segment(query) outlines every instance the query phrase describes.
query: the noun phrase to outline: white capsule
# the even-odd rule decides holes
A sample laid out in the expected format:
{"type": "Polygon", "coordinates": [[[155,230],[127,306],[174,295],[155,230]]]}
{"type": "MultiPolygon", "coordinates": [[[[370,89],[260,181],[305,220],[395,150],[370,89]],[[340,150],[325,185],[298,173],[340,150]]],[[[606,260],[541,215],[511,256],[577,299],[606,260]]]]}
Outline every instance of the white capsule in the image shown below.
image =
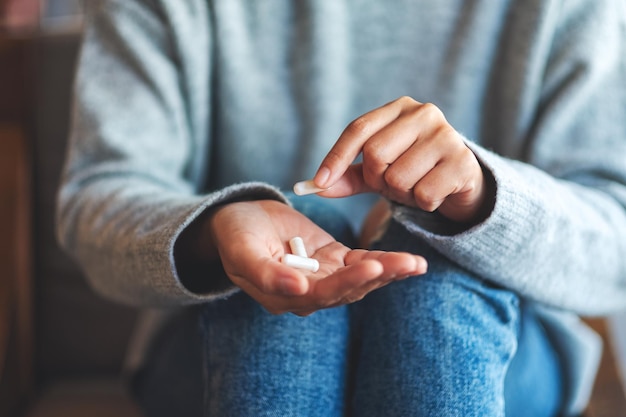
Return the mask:
{"type": "Polygon", "coordinates": [[[282,263],[288,266],[300,269],[308,270],[312,272],[317,272],[319,269],[319,263],[316,259],[312,258],[306,258],[299,256],[291,254],[285,254],[282,259],[282,263]]]}
{"type": "Polygon", "coordinates": [[[308,258],[308,255],[305,248],[303,240],[301,237],[293,237],[289,242],[290,247],[292,254],[296,255],[301,257],[308,258]]]}
{"type": "Polygon", "coordinates": [[[329,188],[320,188],[316,186],[312,180],[306,180],[298,182],[293,186],[293,190],[296,195],[304,195],[318,193],[326,190],[329,188]]]}

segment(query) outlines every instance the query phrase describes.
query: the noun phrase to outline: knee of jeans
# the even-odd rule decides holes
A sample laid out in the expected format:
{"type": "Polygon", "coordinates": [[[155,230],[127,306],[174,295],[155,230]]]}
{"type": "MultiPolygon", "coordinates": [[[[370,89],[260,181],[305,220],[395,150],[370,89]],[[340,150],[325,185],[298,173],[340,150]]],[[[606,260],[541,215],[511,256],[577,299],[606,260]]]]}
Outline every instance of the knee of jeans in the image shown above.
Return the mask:
{"type": "Polygon", "coordinates": [[[484,279],[438,253],[399,224],[392,222],[386,233],[375,245],[376,249],[406,251],[424,256],[428,262],[428,270],[426,274],[399,281],[385,287],[376,295],[382,303],[396,309],[398,314],[419,310],[419,315],[437,321],[442,328],[459,326],[459,322],[477,327],[505,328],[509,334],[517,336],[520,312],[520,299],[516,293],[484,279]]]}
{"type": "Polygon", "coordinates": [[[379,291],[384,294],[385,302],[397,309],[399,314],[418,310],[420,315],[429,316],[435,320],[441,320],[444,326],[449,324],[453,326],[456,319],[463,320],[467,322],[472,321],[475,326],[495,321],[501,324],[509,326],[517,332],[520,313],[519,296],[512,291],[502,288],[471,274],[450,263],[439,263],[431,266],[425,275],[412,277],[391,284],[379,291]]]}
{"type": "Polygon", "coordinates": [[[324,230],[334,237],[338,241],[350,247],[354,247],[356,243],[356,238],[349,221],[340,211],[320,198],[313,195],[293,197],[289,192],[287,196],[290,200],[294,208],[303,214],[324,230]]]}
{"type": "Polygon", "coordinates": [[[520,312],[520,298],[515,292],[488,281],[464,269],[442,256],[429,258],[430,269],[425,277],[417,277],[414,281],[418,282],[422,278],[430,296],[440,302],[439,306],[443,309],[454,309],[457,315],[463,314],[467,317],[473,317],[478,320],[485,318],[489,320],[496,320],[500,323],[510,325],[517,334],[520,312]]]}
{"type": "Polygon", "coordinates": [[[373,245],[373,249],[400,251],[404,251],[423,256],[428,261],[428,270],[426,274],[407,281],[407,287],[417,287],[414,291],[420,293],[425,290],[419,287],[428,286],[435,294],[439,294],[447,301],[455,298],[462,299],[470,295],[474,295],[485,301],[492,301],[496,304],[501,304],[505,311],[500,312],[504,319],[509,314],[506,310],[511,307],[515,312],[519,313],[519,296],[514,292],[479,276],[439,253],[418,237],[410,233],[404,226],[392,221],[383,236],[373,245]]]}
{"type": "MultiPolygon", "coordinates": [[[[492,286],[467,274],[461,273],[455,268],[447,269],[442,267],[423,276],[417,276],[393,283],[368,295],[356,309],[354,317],[361,322],[360,331],[373,337],[373,342],[366,335],[367,343],[381,343],[404,347],[436,361],[442,355],[462,361],[468,358],[481,364],[488,362],[506,367],[516,352],[520,318],[518,297],[512,292],[492,286]]],[[[385,345],[384,351],[390,346],[385,345]]]]}

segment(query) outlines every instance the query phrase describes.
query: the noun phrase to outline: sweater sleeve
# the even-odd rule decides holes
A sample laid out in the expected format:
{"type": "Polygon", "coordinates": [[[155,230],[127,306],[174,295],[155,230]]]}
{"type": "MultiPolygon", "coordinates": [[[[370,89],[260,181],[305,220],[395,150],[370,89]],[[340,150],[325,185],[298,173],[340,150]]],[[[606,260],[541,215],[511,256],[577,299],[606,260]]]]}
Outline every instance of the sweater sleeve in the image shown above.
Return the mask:
{"type": "MultiPolygon", "coordinates": [[[[225,296],[235,289],[219,277],[207,276],[207,280],[216,280],[212,290],[205,294],[193,293],[182,284],[174,263],[173,249],[178,236],[198,215],[211,206],[235,199],[285,199],[278,190],[263,183],[241,183],[204,195],[199,194],[200,180],[209,167],[201,165],[210,150],[208,143],[208,100],[198,92],[207,91],[210,86],[202,66],[193,74],[189,71],[183,51],[177,44],[177,30],[194,31],[195,47],[209,51],[211,42],[207,37],[205,2],[199,1],[171,2],[166,5],[146,0],[91,2],[76,76],[72,135],[58,199],[57,233],[62,246],[77,259],[94,289],[104,296],[127,304],[144,306],[177,305],[201,302],[225,296]]],[[[209,61],[206,52],[199,54],[198,61],[209,61]]]]}
{"type": "Polygon", "coordinates": [[[602,314],[626,308],[626,17],[623,2],[615,0],[606,2],[585,1],[561,2],[545,65],[540,98],[535,110],[535,120],[525,139],[526,154],[515,160],[498,155],[478,145],[468,142],[483,165],[494,176],[497,188],[495,206],[485,221],[464,231],[442,230],[440,216],[400,206],[394,208],[395,218],[442,253],[478,275],[542,303],[584,314],[602,314]]]}

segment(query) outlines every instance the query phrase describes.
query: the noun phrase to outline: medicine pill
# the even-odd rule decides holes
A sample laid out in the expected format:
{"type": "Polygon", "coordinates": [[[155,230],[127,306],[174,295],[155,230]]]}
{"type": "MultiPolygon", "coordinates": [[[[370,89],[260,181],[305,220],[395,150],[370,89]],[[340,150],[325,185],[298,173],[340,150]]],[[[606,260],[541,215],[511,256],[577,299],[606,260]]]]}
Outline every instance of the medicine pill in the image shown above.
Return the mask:
{"type": "Polygon", "coordinates": [[[329,188],[320,188],[316,186],[312,180],[306,180],[298,182],[293,186],[293,190],[296,195],[303,195],[312,194],[324,191],[329,188]]]}
{"type": "Polygon", "coordinates": [[[317,272],[319,269],[319,263],[316,259],[312,258],[307,258],[291,254],[285,254],[282,259],[282,263],[288,266],[300,269],[308,270],[312,272],[317,272]]]}
{"type": "Polygon", "coordinates": [[[301,257],[308,258],[308,255],[305,248],[303,240],[301,237],[293,237],[289,242],[290,247],[292,254],[296,255],[301,257]]]}

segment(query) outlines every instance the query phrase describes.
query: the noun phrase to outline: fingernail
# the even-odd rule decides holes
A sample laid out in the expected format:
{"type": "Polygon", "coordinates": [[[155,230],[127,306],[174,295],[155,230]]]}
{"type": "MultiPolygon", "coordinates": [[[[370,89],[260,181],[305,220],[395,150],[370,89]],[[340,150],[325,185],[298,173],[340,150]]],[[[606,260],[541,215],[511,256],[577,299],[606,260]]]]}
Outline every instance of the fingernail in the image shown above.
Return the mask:
{"type": "Polygon", "coordinates": [[[330,176],[330,169],[326,167],[321,167],[316,174],[314,178],[314,183],[318,186],[324,188],[330,176]]]}
{"type": "Polygon", "coordinates": [[[299,279],[291,277],[281,277],[278,282],[279,290],[285,295],[301,295],[301,284],[299,279]]]}

